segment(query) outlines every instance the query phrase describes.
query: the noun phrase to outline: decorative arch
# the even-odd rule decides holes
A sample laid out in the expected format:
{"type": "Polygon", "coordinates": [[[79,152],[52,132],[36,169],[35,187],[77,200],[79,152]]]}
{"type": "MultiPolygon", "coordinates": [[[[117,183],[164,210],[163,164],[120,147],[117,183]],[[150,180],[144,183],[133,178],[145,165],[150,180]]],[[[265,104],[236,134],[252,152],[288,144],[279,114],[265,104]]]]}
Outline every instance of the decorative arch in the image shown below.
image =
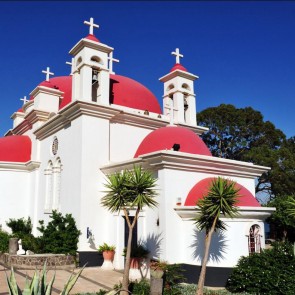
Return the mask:
{"type": "Polygon", "coordinates": [[[97,56],[92,56],[91,59],[92,62],[98,63],[102,65],[103,65],[103,63],[102,59],[97,56]]]}
{"type": "Polygon", "coordinates": [[[82,61],[82,57],[81,56],[77,59],[76,66],[79,66],[80,65],[82,61]]]}
{"type": "Polygon", "coordinates": [[[53,164],[51,160],[49,160],[46,168],[44,172],[45,176],[45,204],[44,208],[45,212],[48,212],[52,210],[52,181],[53,175],[52,177],[53,171],[53,164]]]}
{"type": "Polygon", "coordinates": [[[166,91],[170,91],[171,89],[175,88],[174,84],[170,84],[170,86],[169,84],[166,90],[166,91]]]}
{"type": "Polygon", "coordinates": [[[62,163],[60,158],[58,157],[55,161],[53,167],[53,192],[52,197],[53,201],[52,205],[52,209],[55,210],[59,211],[60,207],[60,195],[61,183],[61,179],[62,163]]]}
{"type": "Polygon", "coordinates": [[[187,83],[183,83],[182,86],[182,88],[187,90],[190,91],[191,91],[191,90],[188,84],[187,83]]]}

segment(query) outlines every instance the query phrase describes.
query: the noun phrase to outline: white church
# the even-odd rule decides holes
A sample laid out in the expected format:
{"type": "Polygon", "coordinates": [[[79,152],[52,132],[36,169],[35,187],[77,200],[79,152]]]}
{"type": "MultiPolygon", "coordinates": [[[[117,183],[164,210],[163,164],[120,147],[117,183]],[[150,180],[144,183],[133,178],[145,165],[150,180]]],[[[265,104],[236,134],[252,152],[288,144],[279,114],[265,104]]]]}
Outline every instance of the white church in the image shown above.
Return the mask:
{"type": "Polygon", "coordinates": [[[198,212],[195,205],[197,200],[205,195],[212,180],[219,176],[236,181],[240,189],[239,218],[226,219],[227,231],[214,235],[208,265],[213,271],[231,269],[242,255],[246,256],[265,247],[264,221],[274,209],[261,206],[255,198],[255,179],[270,168],[243,162],[214,157],[199,136],[208,129],[197,125],[196,116],[196,97],[193,82],[199,78],[179,63],[183,56],[177,47],[172,53],[176,59],[176,63],[171,63],[171,69],[159,79],[163,84],[163,97],[157,99],[151,91],[137,81],[113,72],[113,62],[118,62],[113,56],[114,48],[100,42],[92,31],[99,26],[91,20],[83,22],[89,26],[89,34],[77,42],[69,52],[72,56],[70,76],[54,77],[49,67],[45,72],[46,79],[31,90],[29,101],[25,99],[22,107],[12,114],[13,126],[0,140],[0,179],[1,195],[0,222],[3,229],[7,229],[5,222],[10,218],[31,217],[34,227],[34,234],[37,235],[38,219],[47,221],[52,210],[73,215],[81,232],[78,248],[81,257],[97,252],[97,246],[105,242],[116,246],[114,267],[121,270],[124,266],[123,250],[125,246],[126,225],[122,214],[112,214],[100,205],[100,200],[105,192],[106,175],[138,165],[153,172],[158,184],[157,208],[143,210],[140,214],[135,236],[138,241],[144,241],[151,252],[151,256],[173,263],[181,263],[191,270],[200,265],[203,253],[204,233],[198,232],[192,219],[198,212]],[[163,99],[163,111],[157,100],[163,99]]]}

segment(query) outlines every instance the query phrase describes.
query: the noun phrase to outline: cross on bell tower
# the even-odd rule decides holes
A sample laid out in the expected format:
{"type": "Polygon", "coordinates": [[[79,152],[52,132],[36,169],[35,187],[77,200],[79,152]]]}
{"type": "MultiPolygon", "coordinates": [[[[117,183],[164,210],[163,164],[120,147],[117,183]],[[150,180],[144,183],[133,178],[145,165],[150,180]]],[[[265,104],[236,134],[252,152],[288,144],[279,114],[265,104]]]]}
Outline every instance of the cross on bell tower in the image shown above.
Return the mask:
{"type": "Polygon", "coordinates": [[[89,23],[88,21],[84,21],[84,25],[85,24],[89,26],[89,34],[92,35],[93,35],[93,29],[95,28],[99,28],[99,25],[95,24],[94,25],[94,20],[91,16],[89,23]]]}
{"type": "Polygon", "coordinates": [[[180,64],[180,57],[183,58],[184,57],[183,54],[180,54],[179,48],[176,48],[175,52],[172,52],[170,53],[176,57],[176,63],[179,64],[180,64]]]}
{"type": "Polygon", "coordinates": [[[23,105],[27,103],[29,100],[28,101],[26,96],[23,96],[25,97],[20,99],[22,102],[23,100],[23,105]]]}
{"type": "Polygon", "coordinates": [[[113,62],[117,62],[118,64],[119,60],[114,58],[113,57],[113,51],[111,52],[110,53],[108,58],[109,62],[109,68],[110,74],[115,74],[115,72],[113,72],[113,62]]]}

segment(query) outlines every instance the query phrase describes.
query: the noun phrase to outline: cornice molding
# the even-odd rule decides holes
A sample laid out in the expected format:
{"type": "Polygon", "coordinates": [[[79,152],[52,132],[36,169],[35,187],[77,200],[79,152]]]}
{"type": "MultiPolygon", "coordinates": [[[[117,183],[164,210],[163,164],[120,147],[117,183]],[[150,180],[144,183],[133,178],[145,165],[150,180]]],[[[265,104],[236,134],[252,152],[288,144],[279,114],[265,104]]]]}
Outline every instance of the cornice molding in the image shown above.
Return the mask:
{"type": "Polygon", "coordinates": [[[36,161],[29,161],[25,163],[15,162],[8,162],[0,161],[0,171],[14,171],[27,172],[31,172],[39,168],[41,163],[36,161]]]}
{"type": "MultiPolygon", "coordinates": [[[[241,221],[241,219],[245,219],[245,221],[251,221],[248,219],[256,219],[263,220],[263,221],[273,213],[276,209],[277,208],[271,207],[260,207],[240,206],[242,207],[238,207],[238,211],[239,215],[234,218],[222,217],[221,220],[226,222],[230,222],[241,221]]],[[[174,207],[175,212],[184,220],[191,220],[197,216],[200,215],[200,210],[198,207],[192,206],[176,206],[178,207],[174,207]]]]}
{"type": "Polygon", "coordinates": [[[69,54],[74,55],[75,55],[81,51],[84,47],[86,47],[100,51],[107,53],[109,53],[113,51],[114,49],[102,43],[100,43],[84,38],[83,37],[69,52],[69,54]]]}
{"type": "Polygon", "coordinates": [[[180,77],[194,81],[194,80],[200,78],[197,76],[192,74],[185,71],[183,71],[178,69],[174,71],[167,74],[160,78],[158,79],[162,82],[166,82],[176,77],[180,77]]]}
{"type": "Polygon", "coordinates": [[[120,171],[122,169],[127,169],[135,163],[144,166],[149,167],[154,170],[167,169],[181,170],[205,173],[216,175],[216,174],[221,175],[247,178],[254,179],[254,178],[271,169],[268,167],[260,166],[250,163],[208,156],[178,152],[170,150],[159,151],[140,156],[136,159],[131,159],[128,161],[106,165],[100,168],[106,173],[112,173],[116,171],[120,171]]]}

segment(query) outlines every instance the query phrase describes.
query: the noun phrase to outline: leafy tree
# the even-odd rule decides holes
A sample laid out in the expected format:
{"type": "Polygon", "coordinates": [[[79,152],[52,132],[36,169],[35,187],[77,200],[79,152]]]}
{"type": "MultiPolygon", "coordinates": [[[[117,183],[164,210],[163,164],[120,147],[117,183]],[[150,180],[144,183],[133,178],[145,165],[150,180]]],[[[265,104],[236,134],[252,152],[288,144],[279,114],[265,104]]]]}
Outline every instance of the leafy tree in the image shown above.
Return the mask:
{"type": "Polygon", "coordinates": [[[4,253],[8,252],[9,248],[9,238],[11,237],[7,232],[0,230],[0,252],[4,253]]]}
{"type": "Polygon", "coordinates": [[[294,274],[295,264],[295,259],[292,245],[288,243],[279,243],[275,242],[272,249],[263,250],[261,253],[254,253],[247,257],[242,257],[228,279],[227,288],[230,292],[237,293],[242,293],[247,292],[251,294],[272,295],[293,295],[295,288],[294,274]]]}
{"type": "Polygon", "coordinates": [[[202,138],[209,148],[214,156],[237,160],[252,162],[259,165],[268,166],[272,168],[269,172],[265,173],[258,179],[256,187],[256,192],[264,191],[271,197],[280,194],[295,194],[295,141],[294,137],[287,140],[283,132],[275,127],[270,121],[264,121],[261,113],[249,107],[243,108],[237,108],[229,104],[221,104],[220,106],[208,108],[198,114],[198,121],[199,125],[208,127],[209,131],[205,132],[202,136],[202,138]]]}
{"type": "Polygon", "coordinates": [[[208,261],[209,255],[209,250],[213,233],[217,230],[226,230],[226,226],[224,222],[220,219],[221,215],[232,218],[238,215],[238,210],[236,206],[238,195],[239,190],[235,186],[235,182],[219,177],[213,180],[208,191],[208,195],[198,201],[197,205],[200,210],[200,214],[196,218],[196,223],[197,227],[201,230],[205,230],[206,234],[205,240],[204,255],[196,293],[198,295],[202,295],[204,286],[206,270],[206,266],[208,261]]]}
{"type": "Polygon", "coordinates": [[[31,219],[29,216],[27,220],[24,218],[14,219],[10,218],[8,222],[6,222],[6,224],[11,230],[13,235],[21,239],[25,236],[31,234],[33,225],[32,224],[31,219]]]}
{"type": "Polygon", "coordinates": [[[293,241],[295,240],[295,217],[290,214],[295,206],[295,196],[280,196],[267,203],[267,206],[276,208],[276,211],[272,213],[272,214],[267,220],[271,227],[272,231],[275,235],[275,238],[284,241],[286,240],[293,241]]]}
{"type": "Polygon", "coordinates": [[[81,232],[77,229],[75,221],[71,214],[67,214],[64,216],[56,211],[52,211],[52,215],[50,215],[51,221],[50,220],[46,227],[43,220],[39,221],[40,226],[37,229],[43,234],[40,238],[42,246],[41,245],[43,253],[49,253],[68,254],[75,255],[77,250],[77,246],[81,232]]]}
{"type": "Polygon", "coordinates": [[[137,222],[140,211],[142,210],[144,206],[151,207],[155,207],[157,203],[154,198],[158,195],[155,190],[156,181],[151,172],[143,170],[141,167],[135,166],[133,171],[129,170],[125,170],[121,173],[116,173],[108,176],[105,186],[108,190],[105,195],[101,200],[101,204],[111,212],[118,212],[123,211],[127,223],[129,228],[128,242],[127,244],[126,259],[122,285],[122,294],[128,294],[129,279],[130,259],[132,240],[134,226],[137,222]],[[130,208],[135,208],[135,215],[132,222],[128,212],[130,208]]]}

